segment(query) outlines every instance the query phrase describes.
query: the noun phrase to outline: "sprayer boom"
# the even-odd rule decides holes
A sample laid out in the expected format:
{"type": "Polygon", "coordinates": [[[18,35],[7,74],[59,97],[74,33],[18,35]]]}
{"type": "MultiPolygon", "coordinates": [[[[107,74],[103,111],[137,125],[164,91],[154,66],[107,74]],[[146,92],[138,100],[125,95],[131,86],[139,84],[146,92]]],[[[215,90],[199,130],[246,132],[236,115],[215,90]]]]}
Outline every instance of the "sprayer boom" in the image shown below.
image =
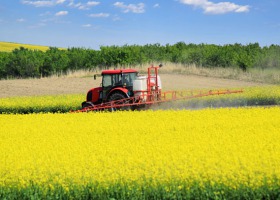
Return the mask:
{"type": "Polygon", "coordinates": [[[156,98],[154,98],[154,95],[151,96],[147,94],[142,95],[137,98],[133,97],[125,98],[113,101],[103,103],[90,106],[89,106],[73,112],[84,112],[93,111],[112,110],[110,111],[119,110],[127,110],[132,108],[133,110],[141,108],[148,108],[152,105],[155,105],[167,102],[169,102],[199,98],[216,95],[222,95],[238,93],[242,93],[244,91],[242,90],[211,90],[207,91],[171,91],[163,92],[156,98]]]}

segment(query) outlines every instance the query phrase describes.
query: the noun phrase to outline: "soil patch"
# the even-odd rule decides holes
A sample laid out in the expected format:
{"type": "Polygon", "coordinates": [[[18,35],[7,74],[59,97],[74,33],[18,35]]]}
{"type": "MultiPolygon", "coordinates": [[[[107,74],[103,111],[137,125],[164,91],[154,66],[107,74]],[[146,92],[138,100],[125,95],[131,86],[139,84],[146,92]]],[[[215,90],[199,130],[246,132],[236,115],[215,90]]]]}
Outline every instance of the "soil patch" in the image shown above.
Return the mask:
{"type": "MultiPolygon", "coordinates": [[[[53,78],[31,79],[4,80],[0,80],[0,98],[10,97],[15,96],[31,96],[46,95],[69,94],[86,94],[89,89],[94,87],[98,87],[101,82],[101,77],[97,77],[96,81],[92,77],[82,78],[53,78]]],[[[207,77],[191,75],[165,74],[161,74],[161,79],[163,90],[179,90],[202,89],[208,89],[231,88],[241,88],[253,86],[268,85],[266,84],[226,79],[207,77]]]]}

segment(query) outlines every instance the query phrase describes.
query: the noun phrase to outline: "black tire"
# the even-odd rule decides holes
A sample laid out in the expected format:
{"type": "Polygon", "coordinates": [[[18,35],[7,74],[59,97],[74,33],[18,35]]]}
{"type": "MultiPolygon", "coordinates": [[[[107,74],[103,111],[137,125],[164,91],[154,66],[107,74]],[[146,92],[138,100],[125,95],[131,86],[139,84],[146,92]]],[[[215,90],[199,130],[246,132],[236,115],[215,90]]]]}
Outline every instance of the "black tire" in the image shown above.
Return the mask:
{"type": "Polygon", "coordinates": [[[94,107],[93,103],[89,102],[83,102],[82,104],[82,108],[93,107],[94,107]]]}
{"type": "MultiPolygon", "coordinates": [[[[120,92],[116,92],[112,94],[109,98],[109,102],[114,101],[115,101],[123,99],[128,98],[126,95],[120,92]]],[[[113,108],[109,109],[112,111],[123,110],[127,110],[125,111],[131,110],[131,106],[122,106],[120,107],[113,108]]],[[[130,102],[128,101],[123,101],[119,103],[119,105],[126,104],[130,102]]]]}

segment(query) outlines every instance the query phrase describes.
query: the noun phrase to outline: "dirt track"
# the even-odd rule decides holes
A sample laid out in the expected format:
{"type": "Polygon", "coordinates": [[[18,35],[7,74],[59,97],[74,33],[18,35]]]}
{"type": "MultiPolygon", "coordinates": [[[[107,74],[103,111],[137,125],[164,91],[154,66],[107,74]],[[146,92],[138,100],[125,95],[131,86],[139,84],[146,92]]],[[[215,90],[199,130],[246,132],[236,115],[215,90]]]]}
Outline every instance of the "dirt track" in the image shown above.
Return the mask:
{"type": "MultiPolygon", "coordinates": [[[[41,79],[9,80],[0,80],[0,98],[10,97],[15,96],[27,96],[44,95],[67,94],[85,94],[90,88],[99,86],[101,81],[100,77],[95,80],[92,78],[45,78],[41,79]]],[[[242,88],[251,86],[264,85],[259,83],[249,82],[234,80],[215,78],[199,76],[187,75],[165,74],[161,74],[161,80],[164,90],[179,90],[200,89],[207,88],[205,89],[232,88],[242,88]]]]}

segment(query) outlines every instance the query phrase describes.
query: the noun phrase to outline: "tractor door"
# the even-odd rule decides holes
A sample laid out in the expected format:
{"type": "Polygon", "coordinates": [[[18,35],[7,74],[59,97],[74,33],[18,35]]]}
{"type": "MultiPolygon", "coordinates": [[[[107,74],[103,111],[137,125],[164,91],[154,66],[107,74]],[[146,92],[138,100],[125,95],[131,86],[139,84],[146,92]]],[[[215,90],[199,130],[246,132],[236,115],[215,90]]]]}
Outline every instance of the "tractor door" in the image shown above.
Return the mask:
{"type": "Polygon", "coordinates": [[[113,88],[118,87],[122,87],[123,85],[122,81],[122,77],[121,74],[104,74],[102,80],[102,86],[103,90],[102,99],[105,100],[106,100],[107,95],[108,95],[113,88]]]}

